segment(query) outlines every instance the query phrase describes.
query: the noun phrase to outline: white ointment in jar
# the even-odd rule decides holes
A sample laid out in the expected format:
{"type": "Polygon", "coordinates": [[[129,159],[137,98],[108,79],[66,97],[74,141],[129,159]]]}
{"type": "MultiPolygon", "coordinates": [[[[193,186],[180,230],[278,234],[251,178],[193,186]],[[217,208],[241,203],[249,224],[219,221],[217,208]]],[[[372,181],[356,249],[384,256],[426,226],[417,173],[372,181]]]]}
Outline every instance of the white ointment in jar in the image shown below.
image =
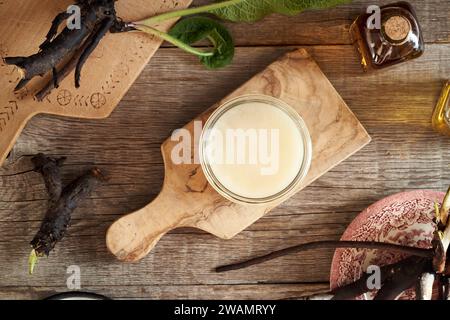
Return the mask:
{"type": "Polygon", "coordinates": [[[246,95],[231,100],[217,108],[209,118],[204,126],[200,140],[199,151],[201,165],[208,181],[218,193],[231,201],[242,204],[273,204],[281,202],[297,191],[299,185],[305,177],[310,167],[312,155],[312,143],[306,124],[297,112],[285,102],[269,96],[261,95],[246,95]]]}

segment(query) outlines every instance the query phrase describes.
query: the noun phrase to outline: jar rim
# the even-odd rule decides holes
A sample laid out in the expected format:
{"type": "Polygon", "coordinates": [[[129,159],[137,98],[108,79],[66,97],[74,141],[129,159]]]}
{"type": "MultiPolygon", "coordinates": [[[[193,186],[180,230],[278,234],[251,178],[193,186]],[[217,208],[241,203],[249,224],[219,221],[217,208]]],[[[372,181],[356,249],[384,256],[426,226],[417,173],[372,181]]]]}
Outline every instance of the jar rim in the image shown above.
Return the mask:
{"type": "Polygon", "coordinates": [[[210,115],[203,128],[199,141],[199,157],[201,166],[206,177],[210,185],[221,195],[225,198],[235,203],[247,205],[263,205],[279,203],[285,200],[294,194],[306,176],[311,165],[312,157],[312,143],[310,134],[307,126],[300,114],[291,106],[282,100],[267,95],[259,94],[247,94],[228,100],[223,103],[210,115]],[[228,111],[233,108],[249,102],[260,102],[275,107],[285,112],[296,125],[302,138],[304,153],[303,160],[298,172],[291,182],[287,187],[273,195],[261,198],[250,198],[237,194],[225,187],[215,175],[207,158],[205,150],[207,145],[207,134],[214,126],[220,117],[228,111]]]}

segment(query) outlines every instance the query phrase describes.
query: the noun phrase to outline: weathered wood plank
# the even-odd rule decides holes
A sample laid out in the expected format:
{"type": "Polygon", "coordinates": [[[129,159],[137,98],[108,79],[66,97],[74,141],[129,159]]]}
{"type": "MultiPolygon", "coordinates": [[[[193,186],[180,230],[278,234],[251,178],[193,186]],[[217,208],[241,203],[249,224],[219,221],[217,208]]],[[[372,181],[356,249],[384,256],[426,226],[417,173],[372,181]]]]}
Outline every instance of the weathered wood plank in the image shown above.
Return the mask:
{"type": "MultiPolygon", "coordinates": [[[[296,284],[270,284],[248,285],[204,285],[182,286],[178,285],[130,286],[99,286],[93,285],[83,289],[97,293],[102,294],[114,299],[222,299],[239,300],[258,299],[262,300],[269,299],[285,300],[286,299],[296,299],[307,296],[324,292],[328,290],[328,284],[305,284],[300,283],[296,284]]],[[[67,291],[66,287],[58,286],[34,287],[18,286],[16,287],[4,287],[0,292],[0,299],[38,299],[45,298],[54,294],[67,291]]]]}
{"type": "Polygon", "coordinates": [[[121,263],[106,251],[104,233],[112,221],[110,216],[102,216],[98,219],[82,219],[78,214],[68,234],[48,259],[41,259],[34,275],[28,276],[26,266],[30,237],[39,226],[39,221],[19,222],[0,222],[0,233],[2,237],[0,244],[0,259],[2,259],[3,273],[0,277],[1,286],[13,286],[24,281],[29,285],[61,285],[65,283],[67,266],[72,265],[80,266],[84,283],[88,285],[142,285],[175,284],[186,285],[207,284],[262,283],[327,282],[331,259],[332,250],[326,250],[283,258],[260,267],[224,274],[215,274],[213,270],[216,266],[267,252],[267,251],[312,240],[338,239],[355,213],[339,214],[334,213],[298,215],[289,216],[289,224],[286,224],[286,216],[268,216],[230,241],[223,241],[201,232],[190,229],[181,229],[166,236],[150,255],[140,263],[132,264],[121,263]],[[266,268],[271,268],[271,273],[267,275],[266,268]]]}
{"type": "MultiPolygon", "coordinates": [[[[127,95],[116,112],[108,119],[87,121],[46,116],[35,117],[16,145],[15,157],[32,153],[38,149],[45,151],[45,145],[52,145],[51,150],[52,154],[67,154],[72,162],[79,163],[76,153],[79,148],[86,149],[91,161],[97,164],[108,163],[108,159],[115,159],[116,165],[135,164],[160,164],[160,154],[152,152],[149,156],[145,151],[155,148],[176,128],[182,126],[194,116],[221,98],[290,48],[243,48],[238,50],[236,62],[232,67],[218,71],[207,71],[195,63],[195,59],[175,49],[161,50],[149,65],[127,95]],[[143,150],[129,155],[129,150],[143,150]],[[54,128],[58,128],[58,135],[54,135],[54,128]],[[170,91],[166,86],[170,82],[170,91]]],[[[362,73],[356,60],[351,57],[353,50],[350,46],[321,46],[308,48],[332,82],[357,115],[369,129],[384,126],[384,129],[401,131],[410,125],[419,125],[421,132],[414,131],[410,133],[420,138],[422,132],[431,133],[429,119],[440,90],[442,80],[448,76],[450,45],[430,45],[427,54],[420,59],[383,71],[368,75],[362,73]]],[[[388,140],[398,139],[390,132],[386,132],[388,140]]]]}
{"type": "Polygon", "coordinates": [[[428,45],[428,51],[421,59],[370,75],[364,75],[352,55],[352,46],[313,46],[307,48],[373,137],[371,144],[231,241],[224,241],[191,229],[180,229],[166,236],[152,254],[139,264],[121,264],[107,253],[103,236],[110,223],[123,213],[142,207],[158,193],[163,179],[163,170],[159,144],[176,128],[184,124],[291,48],[239,48],[234,66],[215,72],[204,70],[193,58],[175,49],[160,50],[109,120],[83,121],[43,115],[32,120],[13,151],[10,164],[0,170],[0,265],[3,271],[0,275],[0,298],[13,297],[37,298],[64,289],[67,265],[76,264],[81,267],[83,288],[116,297],[187,298],[291,298],[302,294],[304,284],[290,286],[283,283],[327,282],[333,250],[311,252],[280,259],[252,269],[217,276],[211,271],[213,267],[286,246],[319,239],[337,239],[360,210],[386,195],[403,190],[425,188],[445,190],[450,181],[447,173],[450,155],[450,139],[436,135],[430,128],[430,116],[441,87],[441,82],[450,72],[450,44],[428,45]],[[109,184],[101,187],[76,211],[72,228],[49,259],[43,259],[32,278],[26,274],[28,242],[34,234],[45,211],[47,197],[40,175],[30,171],[29,155],[38,152],[69,156],[68,163],[64,167],[64,181],[68,181],[81,171],[95,164],[105,169],[111,177],[109,184]],[[278,289],[266,286],[280,282],[278,289]]]}
{"type": "MultiPolygon", "coordinates": [[[[356,17],[366,10],[367,6],[375,4],[383,5],[395,2],[391,0],[372,1],[368,0],[356,0],[351,3],[323,11],[306,11],[295,17],[288,17],[277,15],[272,15],[259,22],[252,24],[228,24],[238,46],[269,45],[342,44],[347,44],[351,43],[348,31],[349,27],[356,17]]],[[[425,42],[430,43],[450,43],[450,2],[439,0],[408,0],[415,8],[425,36],[425,42]]],[[[210,2],[210,0],[194,0],[193,4],[198,5],[210,2]]]]}

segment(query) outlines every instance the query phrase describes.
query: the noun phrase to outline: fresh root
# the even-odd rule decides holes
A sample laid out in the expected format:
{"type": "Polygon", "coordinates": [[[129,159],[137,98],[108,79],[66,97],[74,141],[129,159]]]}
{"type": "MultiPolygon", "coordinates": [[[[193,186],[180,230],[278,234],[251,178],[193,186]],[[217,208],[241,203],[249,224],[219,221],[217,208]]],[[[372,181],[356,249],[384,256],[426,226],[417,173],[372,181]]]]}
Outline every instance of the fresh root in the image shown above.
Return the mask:
{"type": "Polygon", "coordinates": [[[77,64],[80,59],[82,54],[87,48],[90,42],[92,41],[93,35],[90,35],[89,37],[81,47],[77,49],[73,55],[69,60],[69,61],[62,66],[58,72],[58,70],[42,89],[35,94],[36,100],[41,101],[50,94],[53,89],[57,88],[60,83],[76,68],[77,64]]]}
{"type": "Polygon", "coordinates": [[[62,190],[62,185],[60,169],[66,159],[65,157],[57,158],[48,157],[41,153],[31,159],[34,166],[36,172],[40,172],[43,176],[46,188],[49,195],[49,202],[54,203],[58,200],[61,194],[62,190]]]}
{"type": "Polygon", "coordinates": [[[70,224],[72,212],[77,208],[78,204],[90,194],[99,183],[106,180],[100,170],[96,168],[89,170],[81,176],[73,181],[63,188],[61,182],[60,168],[65,158],[58,159],[39,154],[31,160],[36,166],[36,171],[40,172],[43,176],[47,190],[49,194],[49,207],[38,232],[30,243],[32,247],[32,251],[29,258],[29,272],[32,273],[39,258],[48,255],[54,248],[57,242],[63,238],[70,224]]]}
{"type": "Polygon", "coordinates": [[[127,25],[117,18],[115,8],[115,0],[93,1],[77,1],[77,5],[79,5],[83,19],[81,21],[82,27],[76,30],[65,27],[58,35],[58,28],[71,15],[66,12],[62,12],[56,16],[52,23],[44,42],[39,46],[39,52],[27,57],[8,57],[4,58],[5,64],[16,66],[19,72],[20,80],[15,89],[16,92],[26,86],[35,76],[43,76],[50,73],[53,73],[53,85],[47,84],[37,95],[37,100],[42,100],[48,93],[53,88],[57,87],[59,82],[72,70],[76,67],[76,75],[75,82],[77,86],[80,81],[80,74],[84,63],[98,45],[100,41],[111,28],[116,32],[123,32],[131,30],[127,25]],[[71,61],[65,66],[65,61],[76,58],[76,62],[71,61]],[[81,47],[83,52],[77,52],[81,47]],[[58,74],[59,67],[61,70],[58,74]]]}

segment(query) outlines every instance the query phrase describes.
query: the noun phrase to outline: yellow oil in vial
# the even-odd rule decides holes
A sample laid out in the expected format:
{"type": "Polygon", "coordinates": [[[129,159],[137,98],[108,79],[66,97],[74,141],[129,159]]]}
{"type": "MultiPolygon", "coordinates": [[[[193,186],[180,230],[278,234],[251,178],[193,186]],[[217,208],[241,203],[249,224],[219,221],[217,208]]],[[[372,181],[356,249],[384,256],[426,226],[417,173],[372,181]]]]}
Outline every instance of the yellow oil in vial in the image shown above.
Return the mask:
{"type": "Polygon", "coordinates": [[[450,96],[450,80],[448,80],[445,85],[441,95],[433,113],[432,124],[434,130],[442,134],[450,136],[450,102],[449,104],[450,96]]]}

